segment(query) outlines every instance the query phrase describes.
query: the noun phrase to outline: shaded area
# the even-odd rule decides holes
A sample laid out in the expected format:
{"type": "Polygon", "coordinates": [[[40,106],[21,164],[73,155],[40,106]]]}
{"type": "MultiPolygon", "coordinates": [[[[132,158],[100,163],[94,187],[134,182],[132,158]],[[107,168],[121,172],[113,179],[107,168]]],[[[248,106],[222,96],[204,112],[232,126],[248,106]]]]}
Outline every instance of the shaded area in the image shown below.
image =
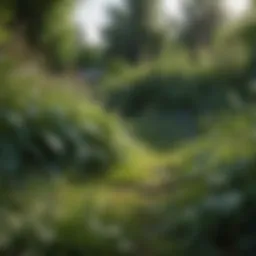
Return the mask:
{"type": "Polygon", "coordinates": [[[198,117],[192,113],[188,111],[184,111],[183,110],[170,112],[149,114],[148,115],[136,118],[130,122],[134,123],[133,128],[134,133],[141,139],[150,145],[157,148],[162,150],[170,148],[177,146],[177,143],[194,138],[201,133],[200,127],[198,123],[198,117]]]}
{"type": "Polygon", "coordinates": [[[131,85],[111,89],[106,100],[106,104],[112,111],[116,111],[133,124],[133,130],[136,135],[150,145],[157,148],[166,148],[175,146],[178,143],[203,134],[211,125],[215,116],[228,111],[236,111],[255,100],[251,97],[247,73],[224,74],[220,75],[217,71],[212,70],[206,74],[182,75],[177,76],[171,75],[148,75],[147,77],[135,78],[130,83],[131,85]]]}

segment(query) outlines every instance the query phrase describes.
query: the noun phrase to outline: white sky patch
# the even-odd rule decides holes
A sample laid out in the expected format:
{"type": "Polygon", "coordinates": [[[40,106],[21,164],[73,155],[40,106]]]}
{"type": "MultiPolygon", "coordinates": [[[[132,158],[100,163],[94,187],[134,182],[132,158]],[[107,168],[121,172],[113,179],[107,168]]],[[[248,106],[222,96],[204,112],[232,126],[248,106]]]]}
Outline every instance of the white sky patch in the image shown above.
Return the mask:
{"type": "MultiPolygon", "coordinates": [[[[75,19],[78,24],[82,29],[82,31],[85,35],[85,37],[89,42],[97,44],[101,42],[100,33],[103,26],[108,22],[109,18],[106,11],[106,8],[111,5],[118,5],[122,6],[123,0],[81,0],[75,13],[75,19]]],[[[229,13],[232,17],[236,17],[248,10],[251,0],[224,0],[224,6],[229,13]]],[[[178,17],[182,15],[182,12],[180,6],[181,0],[160,0],[163,1],[163,10],[165,15],[173,15],[174,17],[178,17]]]]}
{"type": "Polygon", "coordinates": [[[99,43],[101,39],[100,36],[100,31],[103,26],[108,22],[108,18],[106,10],[107,7],[112,5],[117,6],[115,5],[120,5],[122,4],[122,0],[81,0],[77,9],[75,13],[75,19],[81,28],[84,33],[87,40],[93,43],[99,43]]]}
{"type": "Polygon", "coordinates": [[[229,12],[230,16],[234,17],[238,17],[239,16],[245,12],[248,11],[251,3],[251,0],[225,0],[224,3],[224,8],[229,12]]]}

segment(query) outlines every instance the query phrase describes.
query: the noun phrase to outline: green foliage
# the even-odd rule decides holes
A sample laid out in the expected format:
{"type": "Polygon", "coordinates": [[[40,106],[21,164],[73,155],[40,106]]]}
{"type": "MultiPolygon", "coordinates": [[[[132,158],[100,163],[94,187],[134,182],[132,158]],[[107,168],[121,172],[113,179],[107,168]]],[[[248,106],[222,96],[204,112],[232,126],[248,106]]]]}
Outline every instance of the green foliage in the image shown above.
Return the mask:
{"type": "Polygon", "coordinates": [[[12,13],[10,11],[6,6],[6,2],[5,4],[4,2],[0,4],[0,46],[2,46],[7,40],[9,35],[9,31],[6,28],[6,26],[10,21],[12,17],[12,13]]]}
{"type": "Polygon", "coordinates": [[[127,0],[127,6],[128,10],[111,9],[112,24],[105,29],[104,33],[107,46],[106,52],[108,57],[122,58],[130,62],[135,62],[143,60],[148,60],[154,58],[160,54],[163,43],[163,34],[161,30],[158,26],[158,17],[155,16],[158,14],[158,5],[157,1],[147,1],[139,0],[141,1],[127,0]]]}
{"type": "MultiPolygon", "coordinates": [[[[45,184],[41,179],[26,189],[15,191],[9,196],[7,206],[1,216],[5,224],[0,227],[0,234],[4,234],[5,239],[1,239],[1,247],[8,256],[14,253],[33,251],[34,255],[53,255],[74,253],[78,255],[103,253],[107,252],[112,255],[136,255],[141,252],[151,252],[153,256],[171,255],[204,254],[216,255],[233,249],[239,255],[254,255],[255,249],[255,217],[255,140],[252,133],[255,116],[252,111],[245,115],[224,117],[224,123],[218,126],[200,142],[196,141],[190,144],[186,143],[181,149],[183,153],[176,149],[170,156],[170,168],[163,182],[169,182],[164,198],[153,194],[161,192],[162,180],[156,192],[152,193],[152,188],[145,191],[145,195],[139,193],[133,188],[126,188],[124,184],[110,184],[106,181],[84,185],[72,185],[64,180],[45,184]],[[174,165],[175,154],[181,154],[179,164],[174,165]],[[231,243],[231,247],[223,247],[222,242],[231,243]],[[250,146],[253,150],[249,154],[250,146]]],[[[133,159],[135,163],[134,169],[139,167],[135,162],[142,163],[141,155],[133,159]]],[[[144,190],[141,181],[136,180],[138,189],[144,190]]]]}
{"type": "Polygon", "coordinates": [[[109,95],[107,105],[121,112],[130,116],[135,116],[147,110],[152,109],[161,111],[176,110],[187,110],[191,112],[197,113],[201,111],[213,110],[229,106],[232,107],[232,104],[229,100],[229,95],[234,92],[239,97],[243,98],[248,88],[241,88],[240,84],[246,82],[246,78],[243,72],[238,72],[235,75],[229,71],[224,71],[212,70],[204,72],[195,72],[186,74],[184,71],[172,73],[163,73],[160,71],[151,69],[150,74],[142,75],[133,79],[125,86],[115,87],[109,89],[109,95]]]}
{"type": "Polygon", "coordinates": [[[72,22],[72,11],[74,7],[74,3],[70,1],[62,1],[57,3],[47,10],[48,11],[45,17],[44,25],[41,32],[40,39],[40,45],[42,45],[42,50],[45,51],[46,55],[49,56],[52,64],[54,68],[63,69],[71,67],[75,65],[78,55],[78,45],[76,31],[73,23],[72,22]]]}
{"type": "Polygon", "coordinates": [[[115,136],[116,131],[114,118],[110,117],[105,117],[104,111],[96,107],[89,102],[71,92],[62,92],[57,88],[48,89],[45,85],[51,83],[50,79],[46,80],[43,85],[39,84],[43,82],[39,78],[24,74],[13,68],[9,69],[4,62],[5,70],[1,66],[1,73],[2,83],[0,89],[0,108],[1,172],[2,176],[22,175],[26,172],[34,169],[52,171],[50,170],[60,171],[72,168],[79,170],[86,175],[92,173],[105,172],[117,161],[120,150],[117,146],[115,136]]]}
{"type": "Polygon", "coordinates": [[[87,46],[84,46],[80,51],[77,62],[77,65],[79,69],[82,69],[96,67],[100,67],[104,64],[102,55],[102,51],[100,49],[87,46]]]}
{"type": "Polygon", "coordinates": [[[186,255],[192,252],[196,255],[205,255],[206,253],[212,255],[219,255],[223,253],[229,255],[235,253],[238,255],[254,255],[255,251],[255,235],[256,235],[254,214],[255,204],[255,160],[246,160],[236,161],[231,165],[219,167],[213,172],[205,172],[195,174],[195,178],[188,178],[188,183],[180,181],[180,185],[176,194],[177,198],[173,198],[166,213],[166,217],[163,221],[164,228],[162,229],[164,237],[169,239],[171,243],[173,255],[186,255]]]}
{"type": "Polygon", "coordinates": [[[126,202],[121,203],[116,200],[117,196],[111,195],[111,191],[96,185],[90,188],[75,186],[65,182],[53,182],[43,185],[40,181],[32,186],[27,184],[28,189],[12,191],[11,198],[13,204],[15,208],[9,203],[0,214],[5,224],[1,226],[0,231],[0,245],[3,255],[9,256],[10,255],[24,253],[31,253],[34,255],[67,255],[74,254],[80,256],[87,254],[108,253],[111,255],[132,255],[134,249],[131,239],[132,232],[136,236],[135,227],[133,231],[128,228],[129,224],[129,220],[125,220],[128,212],[132,214],[136,211],[137,207],[127,197],[126,202]],[[111,208],[106,207],[108,203],[111,208]],[[105,199],[103,202],[101,198],[105,199]]]}
{"type": "Polygon", "coordinates": [[[74,7],[74,2],[69,0],[57,0],[51,1],[39,0],[35,1],[27,0],[23,1],[17,0],[11,0],[1,3],[0,8],[0,13],[4,13],[1,17],[0,26],[3,24],[2,20],[8,13],[8,21],[5,20],[4,29],[8,31],[9,33],[20,34],[25,37],[25,38],[30,45],[44,53],[52,68],[59,69],[68,68],[74,65],[77,55],[76,29],[75,28],[72,19],[72,11],[74,7]]]}
{"type": "Polygon", "coordinates": [[[69,16],[73,1],[65,0],[46,1],[18,0],[0,2],[0,44],[7,41],[5,32],[22,31],[31,44],[50,56],[50,62],[53,68],[70,68],[74,63],[81,67],[104,65],[109,73],[99,90],[106,107],[119,113],[121,118],[109,113],[83,95],[80,87],[78,92],[64,88],[67,79],[56,79],[45,73],[32,71],[22,62],[20,67],[2,54],[0,66],[0,190],[0,214],[3,224],[0,228],[0,251],[3,256],[22,255],[151,255],[155,256],[216,255],[255,255],[255,207],[255,167],[255,65],[255,23],[253,19],[242,24],[219,31],[218,37],[213,40],[220,13],[212,1],[193,1],[193,9],[189,8],[185,25],[180,32],[180,40],[171,43],[168,52],[162,51],[163,34],[156,24],[157,0],[127,0],[128,11],[113,10],[112,23],[106,31],[107,49],[103,56],[93,49],[84,49],[76,62],[77,43],[69,16]],[[190,51],[183,45],[199,49],[196,59],[191,58],[190,51]],[[92,175],[99,175],[102,179],[86,179],[92,175]],[[201,44],[213,47],[201,51],[201,44]],[[122,126],[122,117],[128,121],[122,126]],[[136,142],[129,132],[137,136],[136,142]],[[141,59],[146,61],[136,65],[141,59]],[[55,178],[50,180],[47,174],[55,178]]]}
{"type": "Polygon", "coordinates": [[[223,15],[220,4],[220,1],[198,0],[194,0],[192,1],[184,1],[185,17],[185,22],[180,31],[178,37],[181,44],[183,44],[193,51],[198,51],[202,47],[208,47],[212,42],[215,33],[222,21],[223,15]]]}

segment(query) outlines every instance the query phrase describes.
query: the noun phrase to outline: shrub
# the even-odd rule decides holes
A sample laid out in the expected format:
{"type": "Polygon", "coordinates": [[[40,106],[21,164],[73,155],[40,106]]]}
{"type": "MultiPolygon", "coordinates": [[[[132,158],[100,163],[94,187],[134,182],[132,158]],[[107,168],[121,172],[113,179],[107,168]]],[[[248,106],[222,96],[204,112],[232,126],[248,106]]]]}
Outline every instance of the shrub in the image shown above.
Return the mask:
{"type": "Polygon", "coordinates": [[[198,113],[232,107],[233,102],[229,100],[232,93],[236,94],[238,98],[245,99],[247,88],[246,86],[247,80],[243,71],[237,71],[235,74],[231,72],[216,69],[212,69],[207,71],[195,71],[188,73],[183,71],[171,73],[162,72],[158,70],[152,70],[150,73],[141,75],[140,77],[136,76],[123,86],[115,86],[110,88],[107,93],[106,105],[110,108],[129,116],[136,116],[142,114],[145,110],[152,109],[161,111],[165,110],[179,110],[183,109],[198,113]]]}
{"type": "Polygon", "coordinates": [[[162,218],[163,222],[163,226],[160,225],[161,238],[165,241],[169,241],[172,251],[172,255],[186,255],[189,253],[193,255],[229,255],[254,255],[256,250],[255,243],[256,230],[255,227],[255,191],[255,158],[238,161],[231,165],[220,168],[214,172],[205,172],[188,179],[186,183],[180,182],[174,197],[166,209],[165,218],[162,218]]]}
{"type": "Polygon", "coordinates": [[[1,151],[0,158],[2,175],[21,174],[29,170],[66,170],[72,168],[80,170],[85,174],[101,172],[107,171],[110,166],[115,163],[118,157],[117,142],[115,135],[116,124],[114,118],[108,115],[99,107],[97,107],[82,95],[75,93],[70,89],[60,88],[58,84],[53,80],[44,76],[25,74],[24,72],[9,66],[5,62],[0,69],[2,83],[0,89],[0,135],[1,151]]]}

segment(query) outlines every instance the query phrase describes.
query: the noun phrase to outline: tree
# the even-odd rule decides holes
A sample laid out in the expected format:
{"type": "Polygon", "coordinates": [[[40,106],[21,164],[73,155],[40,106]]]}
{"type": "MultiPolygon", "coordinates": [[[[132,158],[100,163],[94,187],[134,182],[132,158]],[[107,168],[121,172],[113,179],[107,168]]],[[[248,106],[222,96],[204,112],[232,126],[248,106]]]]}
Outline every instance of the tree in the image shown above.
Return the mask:
{"type": "Polygon", "coordinates": [[[44,51],[47,56],[50,56],[50,63],[53,67],[62,69],[70,67],[74,65],[77,58],[79,45],[76,30],[74,24],[71,19],[72,17],[73,3],[69,0],[62,0],[53,4],[46,14],[44,22],[42,29],[42,35],[38,37],[39,41],[39,47],[44,51]]]}
{"type": "Polygon", "coordinates": [[[159,1],[153,0],[127,0],[126,5],[127,9],[123,10],[116,8],[111,8],[110,13],[112,20],[111,24],[105,29],[104,33],[107,44],[107,56],[114,56],[118,58],[124,58],[129,61],[136,62],[146,58],[151,58],[158,54],[161,49],[163,35],[158,23],[159,5],[159,1]]]}
{"type": "Polygon", "coordinates": [[[0,46],[5,42],[8,34],[8,32],[6,28],[6,24],[10,21],[11,17],[11,13],[10,12],[6,7],[6,3],[5,2],[1,2],[3,3],[0,3],[0,46]]]}
{"type": "Polygon", "coordinates": [[[191,0],[189,1],[183,1],[183,7],[185,20],[183,25],[179,33],[178,40],[191,50],[196,51],[203,47],[209,47],[212,41],[214,35],[218,27],[223,20],[223,14],[219,0],[211,1],[213,0],[191,0]]]}
{"type": "Polygon", "coordinates": [[[56,67],[63,67],[72,64],[76,54],[76,32],[74,24],[72,23],[71,16],[75,1],[69,0],[3,0],[0,5],[0,10],[10,13],[11,18],[8,19],[8,22],[5,22],[4,26],[14,33],[18,32],[21,33],[29,45],[39,50],[45,54],[49,63],[56,67]]]}

